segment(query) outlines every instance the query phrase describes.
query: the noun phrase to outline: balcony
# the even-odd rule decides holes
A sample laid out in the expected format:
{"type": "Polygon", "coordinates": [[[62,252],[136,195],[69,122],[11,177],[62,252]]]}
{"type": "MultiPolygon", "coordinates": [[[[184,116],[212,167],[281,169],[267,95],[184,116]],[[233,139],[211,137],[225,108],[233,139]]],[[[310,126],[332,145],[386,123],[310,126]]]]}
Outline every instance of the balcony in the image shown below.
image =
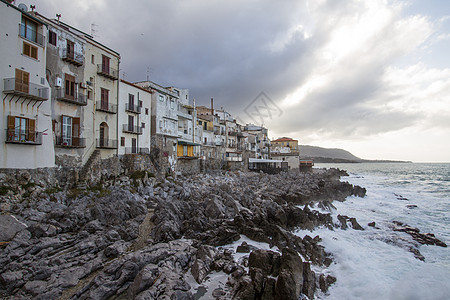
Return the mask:
{"type": "Polygon", "coordinates": [[[221,141],[216,141],[215,144],[217,146],[222,146],[225,144],[221,141]]]}
{"type": "Polygon", "coordinates": [[[82,53],[77,53],[72,50],[70,50],[67,48],[65,49],[63,49],[62,60],[65,61],[66,61],[77,66],[79,66],[83,65],[83,59],[84,57],[82,53]]]}
{"type": "Polygon", "coordinates": [[[236,162],[242,162],[242,156],[227,156],[229,157],[225,157],[226,162],[227,161],[236,162]]]}
{"type": "Polygon", "coordinates": [[[130,147],[126,147],[125,150],[125,154],[148,154],[150,153],[150,149],[148,148],[144,148],[130,147]]]}
{"type": "Polygon", "coordinates": [[[107,113],[116,114],[117,114],[117,105],[115,105],[107,103],[101,101],[97,101],[96,104],[96,110],[98,111],[102,111],[107,113]]]}
{"type": "Polygon", "coordinates": [[[97,67],[97,73],[103,76],[113,80],[118,80],[119,75],[118,74],[118,70],[112,68],[107,65],[103,64],[98,64],[97,67]]]}
{"type": "Polygon", "coordinates": [[[27,82],[19,79],[13,78],[4,78],[4,88],[3,92],[6,94],[12,94],[25,97],[30,98],[34,100],[43,101],[47,100],[49,96],[49,88],[44,86],[32,83],[27,82]]]}
{"type": "Polygon", "coordinates": [[[86,146],[86,139],[84,138],[76,137],[72,137],[56,136],[56,143],[55,145],[62,148],[85,148],[86,146]]]}
{"type": "Polygon", "coordinates": [[[207,141],[209,142],[203,142],[203,145],[206,146],[215,147],[216,146],[216,142],[211,142],[207,141]]]}
{"type": "Polygon", "coordinates": [[[116,149],[118,148],[118,144],[117,140],[103,139],[96,139],[96,148],[109,149],[116,149]]]}
{"type": "Polygon", "coordinates": [[[128,103],[126,103],[125,111],[126,110],[128,112],[139,114],[141,114],[142,107],[140,107],[140,106],[128,103]]]}
{"type": "Polygon", "coordinates": [[[86,96],[81,93],[74,93],[73,97],[72,95],[65,94],[65,89],[63,88],[61,88],[56,90],[56,99],[62,101],[78,105],[85,106],[87,105],[87,100],[86,96]]]}
{"type": "Polygon", "coordinates": [[[6,143],[15,144],[36,145],[42,145],[42,132],[38,132],[33,130],[11,129],[7,129],[6,142],[5,140],[6,143]]]}
{"type": "Polygon", "coordinates": [[[37,33],[36,31],[26,27],[24,24],[19,24],[19,36],[27,40],[37,44],[42,47],[44,47],[44,39],[45,41],[44,35],[37,33]]]}
{"type": "Polygon", "coordinates": [[[178,116],[183,118],[192,120],[192,115],[187,113],[188,112],[181,111],[177,111],[177,114],[178,116]]]}
{"type": "Polygon", "coordinates": [[[123,132],[126,133],[136,134],[140,135],[144,132],[143,131],[142,127],[138,126],[135,126],[131,124],[123,124],[123,132]]]}

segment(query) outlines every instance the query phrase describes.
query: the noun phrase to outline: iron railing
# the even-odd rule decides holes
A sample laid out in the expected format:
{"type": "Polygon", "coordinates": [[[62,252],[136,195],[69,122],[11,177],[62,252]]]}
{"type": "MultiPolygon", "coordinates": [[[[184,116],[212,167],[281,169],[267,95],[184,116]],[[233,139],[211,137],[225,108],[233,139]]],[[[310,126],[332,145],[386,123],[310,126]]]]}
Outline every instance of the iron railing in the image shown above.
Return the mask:
{"type": "Polygon", "coordinates": [[[103,102],[101,100],[96,102],[96,110],[98,111],[102,111],[104,112],[116,114],[117,112],[117,105],[112,104],[103,102]]]}
{"type": "Polygon", "coordinates": [[[84,57],[82,53],[78,53],[72,50],[69,50],[69,48],[65,48],[64,50],[63,48],[62,59],[64,60],[79,66],[83,65],[83,61],[84,57]]]}
{"type": "Polygon", "coordinates": [[[69,95],[65,93],[65,91],[64,86],[63,88],[57,89],[56,92],[56,99],[59,100],[64,101],[75,104],[84,106],[87,105],[87,100],[86,96],[81,93],[74,93],[74,95],[69,95]]]}
{"type": "Polygon", "coordinates": [[[116,80],[118,79],[118,72],[117,70],[112,68],[107,65],[103,64],[98,64],[97,67],[97,73],[111,79],[116,80]]]}
{"type": "Polygon", "coordinates": [[[41,145],[42,143],[42,132],[38,132],[33,130],[25,130],[17,128],[10,128],[8,129],[7,130],[6,139],[6,143],[24,144],[33,145],[41,145]]]}
{"type": "Polygon", "coordinates": [[[112,149],[116,149],[118,148],[118,144],[117,140],[105,139],[96,139],[96,146],[97,148],[112,149]]]}
{"type": "Polygon", "coordinates": [[[126,111],[135,113],[139,114],[141,113],[142,107],[138,105],[127,103],[126,104],[125,111],[126,109],[126,111]]]}
{"type": "Polygon", "coordinates": [[[125,150],[125,154],[148,154],[150,153],[150,149],[148,148],[144,148],[130,147],[126,147],[125,150]]]}
{"type": "Polygon", "coordinates": [[[139,135],[143,133],[143,130],[141,126],[135,126],[131,124],[123,124],[123,132],[127,133],[138,134],[140,134],[139,135]]]}
{"type": "Polygon", "coordinates": [[[86,147],[86,138],[74,137],[56,136],[56,141],[55,145],[60,147],[75,148],[82,148],[86,147]]]}

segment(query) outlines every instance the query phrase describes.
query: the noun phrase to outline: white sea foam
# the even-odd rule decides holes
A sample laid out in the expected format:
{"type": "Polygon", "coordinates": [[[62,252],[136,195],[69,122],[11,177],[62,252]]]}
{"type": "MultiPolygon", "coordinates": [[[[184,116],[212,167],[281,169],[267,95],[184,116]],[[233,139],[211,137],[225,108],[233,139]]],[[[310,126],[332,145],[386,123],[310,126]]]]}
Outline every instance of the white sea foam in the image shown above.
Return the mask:
{"type": "MultiPolygon", "coordinates": [[[[449,299],[450,291],[450,249],[441,247],[418,245],[405,233],[392,231],[392,221],[396,220],[418,228],[424,233],[429,232],[433,233],[441,240],[450,245],[450,229],[449,224],[450,198],[449,165],[440,166],[443,173],[430,171],[430,166],[390,165],[373,164],[366,166],[359,164],[338,166],[344,169],[351,167],[358,169],[350,172],[350,177],[342,179],[367,188],[366,198],[350,197],[344,202],[333,202],[337,209],[331,212],[334,220],[338,214],[354,217],[366,229],[363,231],[338,229],[333,231],[323,228],[316,229],[312,234],[320,236],[326,251],[333,253],[334,262],[326,271],[334,275],[338,280],[325,295],[318,292],[317,299],[449,299]],[[415,244],[425,258],[424,262],[417,259],[407,249],[415,244]],[[376,229],[366,225],[371,221],[376,221],[376,229]],[[409,209],[406,205],[417,204],[417,208],[409,209]],[[402,198],[409,200],[398,200],[402,198]]],[[[298,236],[311,235],[310,231],[298,231],[298,236]]]]}

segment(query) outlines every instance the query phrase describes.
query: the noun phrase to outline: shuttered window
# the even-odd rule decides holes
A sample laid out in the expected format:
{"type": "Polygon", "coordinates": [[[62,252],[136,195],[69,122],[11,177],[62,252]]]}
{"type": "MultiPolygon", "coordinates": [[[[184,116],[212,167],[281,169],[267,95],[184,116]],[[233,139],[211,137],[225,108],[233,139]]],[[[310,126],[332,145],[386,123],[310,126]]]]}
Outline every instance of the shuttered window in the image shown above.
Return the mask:
{"type": "Polygon", "coordinates": [[[49,31],[49,44],[51,44],[55,46],[57,45],[57,34],[55,32],[51,31],[49,31]]]}
{"type": "Polygon", "coordinates": [[[101,108],[105,110],[108,110],[109,102],[109,90],[102,88],[101,89],[101,108]]]}
{"type": "Polygon", "coordinates": [[[10,116],[9,114],[8,119],[7,141],[13,141],[18,142],[16,141],[25,142],[30,141],[34,142],[36,139],[36,122],[34,119],[30,119],[21,117],[10,116]]]}
{"type": "Polygon", "coordinates": [[[65,98],[71,99],[75,99],[76,88],[75,77],[71,75],[67,74],[65,74],[65,98]]]}
{"type": "Polygon", "coordinates": [[[23,42],[23,54],[27,56],[31,57],[35,59],[38,59],[38,53],[37,55],[38,49],[38,48],[32,45],[25,42],[23,42]]]}
{"type": "Polygon", "coordinates": [[[15,90],[18,91],[29,94],[29,73],[18,69],[16,69],[15,72],[15,90]]]}

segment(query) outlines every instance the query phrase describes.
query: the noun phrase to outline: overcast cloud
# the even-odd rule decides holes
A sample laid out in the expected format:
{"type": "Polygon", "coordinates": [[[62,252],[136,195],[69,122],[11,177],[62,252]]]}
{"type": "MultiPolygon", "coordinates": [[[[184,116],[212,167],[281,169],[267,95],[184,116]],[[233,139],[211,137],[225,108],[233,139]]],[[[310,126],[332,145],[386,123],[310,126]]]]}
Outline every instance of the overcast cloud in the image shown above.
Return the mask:
{"type": "Polygon", "coordinates": [[[216,107],[224,107],[246,122],[249,118],[243,111],[261,91],[265,92],[282,111],[281,116],[266,117],[263,121],[270,130],[270,137],[286,135],[299,139],[300,143],[331,147],[342,147],[363,158],[398,159],[421,161],[450,161],[450,61],[446,49],[450,50],[450,4],[445,1],[385,1],[381,0],[361,1],[352,0],[276,1],[253,0],[249,1],[213,1],[185,0],[181,1],[115,0],[78,1],[66,0],[19,1],[36,5],[37,11],[49,17],[61,12],[61,20],[88,33],[93,29],[97,39],[121,54],[121,77],[131,81],[151,80],[161,84],[188,88],[198,104],[209,105],[209,98],[214,97],[216,107]]]}

